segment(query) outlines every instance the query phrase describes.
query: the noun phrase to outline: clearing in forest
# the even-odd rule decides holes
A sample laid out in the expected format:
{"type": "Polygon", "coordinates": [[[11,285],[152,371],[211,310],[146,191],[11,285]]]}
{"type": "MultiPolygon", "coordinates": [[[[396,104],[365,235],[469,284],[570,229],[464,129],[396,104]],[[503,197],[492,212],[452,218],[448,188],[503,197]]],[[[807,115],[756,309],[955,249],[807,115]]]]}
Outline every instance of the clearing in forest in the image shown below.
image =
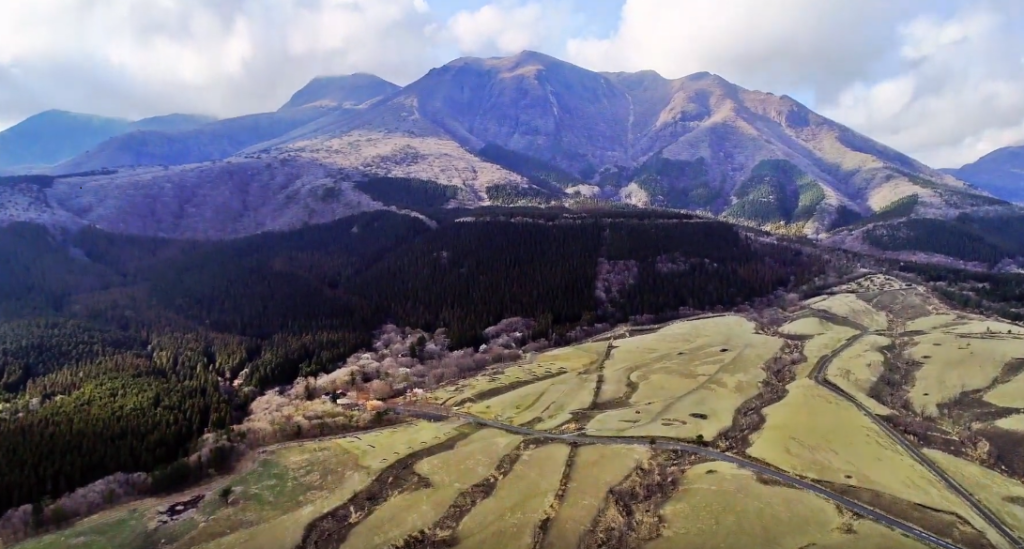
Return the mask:
{"type": "Polygon", "coordinates": [[[555,516],[550,523],[542,547],[544,549],[560,549],[577,547],[582,537],[588,530],[604,504],[609,490],[618,484],[646,458],[650,455],[649,449],[642,447],[593,445],[580,447],[577,451],[570,472],[569,484],[555,516]]]}
{"type": "Polygon", "coordinates": [[[865,302],[851,294],[838,294],[810,304],[811,308],[825,311],[860,324],[871,330],[884,330],[887,326],[887,319],[884,313],[875,309],[865,302]]]}
{"type": "Polygon", "coordinates": [[[951,326],[913,338],[914,345],[910,351],[911,356],[922,364],[915,377],[915,382],[909,393],[910,400],[915,409],[927,415],[937,414],[937,405],[955,398],[959,393],[985,388],[993,382],[1007,362],[1016,357],[1024,357],[1024,336],[1020,327],[998,322],[984,321],[971,321],[951,326]]]}
{"type": "Polygon", "coordinates": [[[799,379],[788,386],[789,394],[781,401],[765,408],[766,424],[755,436],[747,454],[790,472],[809,478],[865,488],[913,503],[959,515],[994,540],[999,538],[980,518],[936,477],[919,463],[854,406],[809,379],[799,379]]]}
{"type": "Polygon", "coordinates": [[[834,358],[827,371],[827,379],[855,398],[875,414],[886,415],[893,413],[890,409],[868,396],[869,390],[884,370],[884,357],[880,350],[892,343],[891,339],[876,335],[868,335],[861,338],[834,358]]]}
{"type": "Polygon", "coordinates": [[[709,440],[731,424],[736,407],[759,392],[759,384],[766,375],[760,366],[782,347],[782,339],[754,333],[754,323],[738,316],[725,316],[675,324],[654,333],[618,341],[604,367],[604,381],[598,402],[609,403],[622,400],[621,407],[597,415],[587,426],[591,434],[603,436],[658,436],[692,439],[699,435],[709,440]]]}
{"type": "Polygon", "coordinates": [[[974,463],[936,450],[926,449],[924,451],[928,457],[975,497],[1007,526],[1019,535],[1024,535],[1024,485],[997,472],[974,463]]]}
{"type": "Polygon", "coordinates": [[[459,442],[454,449],[424,459],[415,464],[414,470],[428,479],[432,487],[400,495],[390,500],[353,529],[341,547],[356,549],[386,547],[434,524],[455,500],[459,493],[491,474],[502,457],[513,450],[520,441],[521,437],[492,429],[484,429],[459,442]]]}
{"type": "Polygon", "coordinates": [[[604,355],[608,342],[597,342],[584,344],[547,351],[532,358],[526,363],[508,367],[500,371],[486,372],[439,388],[429,394],[429,398],[433,401],[450,405],[459,405],[467,402],[472,403],[489,398],[491,394],[555,376],[561,373],[572,373],[585,370],[596,365],[604,355]]]}
{"type": "Polygon", "coordinates": [[[750,472],[725,462],[711,462],[695,466],[683,475],[680,488],[662,509],[661,515],[666,524],[662,536],[645,545],[645,549],[701,549],[709,547],[747,547],[763,549],[790,549],[800,547],[840,549],[923,549],[927,546],[873,522],[858,519],[851,514],[840,511],[834,504],[811,493],[777,484],[761,482],[750,472]]]}
{"type": "Polygon", "coordinates": [[[804,343],[803,353],[806,358],[805,362],[797,365],[796,378],[806,378],[820,359],[840,346],[848,339],[857,334],[857,330],[847,327],[837,325],[816,317],[810,316],[791,321],[779,328],[779,332],[784,335],[799,336],[813,336],[804,343]]]}
{"type": "Polygon", "coordinates": [[[524,453],[506,478],[499,481],[493,494],[477,505],[464,519],[457,530],[458,549],[531,549],[535,528],[546,515],[558,490],[570,448],[563,444],[548,444],[524,453]]]}

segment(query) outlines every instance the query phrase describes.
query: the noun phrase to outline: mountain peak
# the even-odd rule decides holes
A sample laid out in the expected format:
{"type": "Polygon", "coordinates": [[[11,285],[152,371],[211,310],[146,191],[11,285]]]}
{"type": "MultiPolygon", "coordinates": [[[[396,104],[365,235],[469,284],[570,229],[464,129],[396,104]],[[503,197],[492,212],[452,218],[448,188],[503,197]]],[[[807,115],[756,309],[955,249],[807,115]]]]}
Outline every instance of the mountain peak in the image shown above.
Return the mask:
{"type": "Polygon", "coordinates": [[[400,89],[400,87],[377,76],[369,73],[358,72],[345,75],[325,75],[317,76],[294,94],[286,104],[282,106],[280,110],[300,108],[308,106],[331,107],[358,106],[383,96],[388,95],[400,89]]]}

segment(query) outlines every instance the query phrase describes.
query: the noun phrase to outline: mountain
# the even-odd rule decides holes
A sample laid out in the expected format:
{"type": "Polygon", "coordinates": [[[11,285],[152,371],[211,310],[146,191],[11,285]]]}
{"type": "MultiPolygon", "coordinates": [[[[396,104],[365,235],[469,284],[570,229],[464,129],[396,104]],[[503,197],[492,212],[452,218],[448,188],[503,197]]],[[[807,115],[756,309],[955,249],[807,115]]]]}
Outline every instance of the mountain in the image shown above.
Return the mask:
{"type": "Polygon", "coordinates": [[[173,132],[190,130],[217,120],[215,117],[202,115],[182,114],[172,114],[152,117],[143,119],[133,122],[130,126],[130,131],[156,131],[173,132]]]}
{"type": "Polygon", "coordinates": [[[982,157],[974,162],[957,169],[947,169],[941,170],[950,175],[967,182],[997,197],[1016,203],[1024,203],[1024,146],[1012,146],[998,149],[982,157]]]}
{"type": "Polygon", "coordinates": [[[12,127],[0,132],[0,168],[10,168],[20,166],[37,166],[54,164],[67,159],[113,136],[130,131],[132,122],[124,119],[112,118],[55,110],[49,110],[30,117],[12,127]]]}
{"type": "Polygon", "coordinates": [[[363,73],[357,73],[352,75],[334,76],[324,76],[316,77],[294,94],[286,104],[282,106],[281,110],[298,108],[308,106],[343,107],[355,107],[370,101],[390,94],[402,88],[394,84],[374,75],[363,73]]]}
{"type": "Polygon", "coordinates": [[[184,131],[141,131],[118,136],[103,142],[86,152],[56,167],[54,173],[70,173],[116,167],[191,164],[223,159],[231,156],[248,147],[274,139],[334,112],[353,110],[374,99],[390,94],[400,87],[375,76],[364,74],[345,76],[317,77],[293,95],[289,102],[275,112],[249,115],[212,122],[184,131]]]}
{"type": "MultiPolygon", "coordinates": [[[[936,213],[965,206],[978,192],[953,178],[820,115],[789,97],[748,90],[706,72],[669,81],[650,70],[636,73],[596,73],[543,54],[528,51],[506,58],[462,58],[428,72],[425,76],[355,115],[323,119],[314,125],[251,149],[274,154],[299,154],[338,166],[367,169],[378,174],[433,179],[483,189],[495,182],[466,181],[457,174],[439,174],[437,152],[457,145],[471,152],[498,147],[550,165],[578,178],[580,184],[567,186],[567,190],[638,204],[709,210],[751,223],[776,222],[802,225],[808,233],[822,232],[851,215],[866,216],[907,195],[918,194],[920,211],[936,213]]],[[[479,162],[466,162],[482,173],[488,162],[478,156],[479,162]]]]}

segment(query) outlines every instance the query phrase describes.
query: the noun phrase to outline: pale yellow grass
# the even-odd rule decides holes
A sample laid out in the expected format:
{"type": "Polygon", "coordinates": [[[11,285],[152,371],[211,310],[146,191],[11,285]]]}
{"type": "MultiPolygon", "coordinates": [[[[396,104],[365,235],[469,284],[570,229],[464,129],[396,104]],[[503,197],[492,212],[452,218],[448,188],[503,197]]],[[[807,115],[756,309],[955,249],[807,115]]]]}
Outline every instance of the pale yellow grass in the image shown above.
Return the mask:
{"type": "Polygon", "coordinates": [[[1024,431],[1024,414],[1017,414],[999,420],[995,422],[996,426],[1004,429],[1016,431],[1024,431]]]}
{"type": "Polygon", "coordinates": [[[332,445],[340,451],[347,451],[356,455],[360,465],[372,470],[379,470],[385,468],[393,462],[411,453],[442,442],[457,434],[456,428],[462,423],[457,421],[435,422],[417,421],[400,425],[396,427],[359,436],[359,438],[352,437],[321,443],[327,445],[332,445]]]}
{"type": "Polygon", "coordinates": [[[765,374],[760,366],[781,348],[781,339],[754,333],[754,324],[740,317],[728,316],[672,325],[656,333],[620,341],[605,365],[605,385],[601,388],[606,401],[624,393],[627,378],[639,384],[627,407],[602,413],[588,423],[588,431],[598,436],[661,436],[691,439],[699,435],[709,440],[731,424],[735,410],[741,403],[755,395],[765,374]],[[604,391],[610,385],[618,388],[604,391]]]}
{"type": "Polygon", "coordinates": [[[604,504],[608,491],[622,480],[644,459],[649,455],[648,449],[641,447],[611,446],[594,445],[578,448],[570,474],[570,482],[557,513],[550,523],[542,548],[547,549],[575,548],[604,504]]]}
{"type": "MultiPolygon", "coordinates": [[[[910,351],[912,357],[923,363],[915,378],[915,383],[910,389],[909,395],[912,405],[924,414],[936,414],[938,404],[953,399],[962,392],[983,388],[993,382],[1006,362],[1015,357],[1024,357],[1024,341],[1018,336],[1005,334],[1006,326],[991,322],[968,322],[961,325],[951,327],[914,338],[916,344],[910,351]],[[986,333],[986,328],[993,329],[994,325],[1000,327],[1003,333],[986,333]]],[[[996,393],[997,400],[1001,393],[996,393]]]]}
{"type": "MultiPolygon", "coordinates": [[[[1006,383],[999,385],[993,389],[987,392],[983,398],[987,401],[998,406],[1014,408],[1024,408],[1024,375],[1018,375],[1006,383]]],[[[1016,357],[1019,358],[1024,358],[1024,351],[1016,357]]]]}
{"type": "Polygon", "coordinates": [[[967,490],[977,497],[985,506],[1017,534],[1024,535],[1024,484],[969,461],[931,449],[923,450],[930,459],[950,475],[967,490]]]}
{"type": "Polygon", "coordinates": [[[905,330],[910,331],[928,331],[940,328],[948,325],[956,320],[957,316],[953,314],[937,314],[916,319],[906,323],[905,330]]]}
{"type": "Polygon", "coordinates": [[[528,380],[544,377],[561,371],[576,372],[595,366],[604,354],[607,347],[607,342],[598,342],[557,349],[540,354],[527,363],[507,368],[500,372],[486,373],[445,386],[430,393],[429,398],[435,402],[452,403],[473,397],[485,391],[528,380]]]}
{"type": "Polygon", "coordinates": [[[757,481],[753,474],[728,463],[712,462],[695,466],[684,474],[679,490],[661,510],[666,524],[662,536],[646,545],[644,549],[699,549],[722,548],[791,549],[801,547],[859,549],[920,549],[926,546],[873,522],[860,520],[852,522],[854,533],[842,533],[840,529],[844,520],[832,503],[811,493],[786,487],[765,485],[757,481]]]}
{"type": "Polygon", "coordinates": [[[823,310],[863,325],[872,330],[884,330],[887,326],[887,319],[884,313],[875,309],[852,294],[837,294],[810,305],[812,308],[823,310]]]}
{"type": "Polygon", "coordinates": [[[834,325],[820,318],[810,316],[791,321],[780,327],[778,331],[783,334],[798,336],[814,336],[826,333],[833,329],[834,325]]]}
{"type": "Polygon", "coordinates": [[[810,478],[863,487],[933,508],[956,513],[984,531],[988,531],[982,520],[976,515],[925,468],[918,463],[854,406],[807,379],[800,379],[789,385],[789,394],[780,402],[765,408],[766,424],[755,436],[748,454],[788,471],[810,478]]]}
{"type": "Polygon", "coordinates": [[[570,419],[572,411],[587,408],[593,400],[597,373],[574,372],[565,374],[548,380],[538,382],[471,406],[467,411],[479,416],[496,419],[519,425],[538,419],[542,419],[535,427],[540,430],[550,429],[570,419]]]}
{"type": "Polygon", "coordinates": [[[805,362],[796,366],[796,378],[803,378],[808,376],[819,360],[840,346],[848,339],[858,333],[856,330],[822,321],[821,326],[825,331],[805,342],[803,353],[806,358],[805,362]]]}
{"type": "Polygon", "coordinates": [[[863,404],[874,413],[880,415],[886,415],[892,413],[890,409],[867,395],[870,389],[884,369],[884,357],[880,351],[892,342],[889,338],[876,335],[867,335],[857,341],[837,356],[830,364],[827,374],[827,378],[863,404]]]}
{"type": "Polygon", "coordinates": [[[518,444],[522,437],[491,429],[484,429],[458,443],[454,449],[422,460],[414,466],[415,470],[430,480],[432,488],[401,495],[389,501],[352,530],[341,548],[361,549],[385,547],[429,526],[438,520],[455,500],[459,493],[482,480],[493,471],[500,459],[518,444]]]}
{"type": "Polygon", "coordinates": [[[462,522],[457,532],[459,549],[528,549],[532,546],[535,529],[550,507],[557,491],[569,452],[569,447],[562,444],[550,444],[527,452],[522,456],[508,476],[499,482],[493,494],[475,507],[462,522]]]}

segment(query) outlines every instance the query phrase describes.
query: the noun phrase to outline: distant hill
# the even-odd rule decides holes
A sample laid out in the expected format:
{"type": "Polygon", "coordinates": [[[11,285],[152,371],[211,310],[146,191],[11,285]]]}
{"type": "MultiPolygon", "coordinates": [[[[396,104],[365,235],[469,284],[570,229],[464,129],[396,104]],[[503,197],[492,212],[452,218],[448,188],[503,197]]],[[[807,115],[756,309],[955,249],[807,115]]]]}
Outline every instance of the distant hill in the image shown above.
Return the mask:
{"type": "Polygon", "coordinates": [[[0,133],[0,168],[9,168],[19,166],[33,166],[54,164],[67,159],[111,137],[131,130],[131,124],[129,120],[90,115],[57,110],[49,110],[33,116],[0,133]]]}
{"type": "Polygon", "coordinates": [[[402,88],[375,75],[360,73],[351,75],[335,76],[324,76],[316,77],[294,94],[286,104],[282,106],[281,110],[298,108],[308,106],[339,107],[355,107],[370,101],[390,94],[402,88]]]}
{"type": "Polygon", "coordinates": [[[132,131],[159,131],[172,132],[190,130],[208,123],[215,122],[217,118],[210,116],[186,114],[170,114],[142,119],[132,123],[131,128],[132,131]]]}
{"type": "Polygon", "coordinates": [[[1002,199],[1018,203],[1024,203],[1024,146],[1012,146],[998,149],[982,157],[974,162],[957,169],[945,169],[941,171],[967,182],[1002,199]]]}

